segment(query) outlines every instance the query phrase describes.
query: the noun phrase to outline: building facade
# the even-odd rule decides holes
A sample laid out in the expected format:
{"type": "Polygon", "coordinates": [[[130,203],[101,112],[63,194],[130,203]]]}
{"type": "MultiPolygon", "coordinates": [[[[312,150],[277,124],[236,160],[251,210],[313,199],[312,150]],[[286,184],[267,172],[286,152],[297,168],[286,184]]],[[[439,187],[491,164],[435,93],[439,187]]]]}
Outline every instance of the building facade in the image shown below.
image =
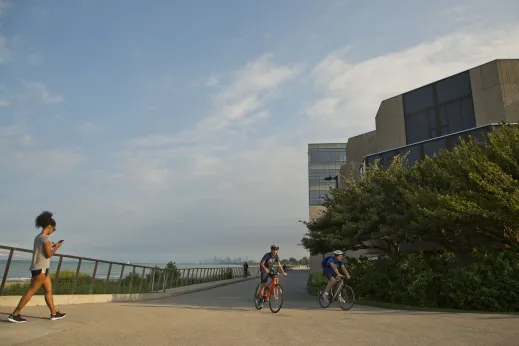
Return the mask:
{"type": "MultiPolygon", "coordinates": [[[[337,179],[337,184],[340,180],[340,169],[346,162],[346,153],[347,143],[317,143],[308,145],[308,165],[309,199],[309,221],[319,217],[325,209],[322,204],[326,195],[330,194],[330,187],[335,187],[336,181],[332,179],[337,179]]],[[[319,256],[310,256],[310,267],[314,269],[318,268],[320,263],[319,256]]]]}
{"type": "MultiPolygon", "coordinates": [[[[383,101],[376,115],[376,130],[348,139],[348,160],[341,170],[343,176],[354,170],[354,176],[361,174],[365,167],[378,159],[380,164],[387,166],[396,155],[407,154],[408,164],[412,165],[427,156],[431,156],[443,149],[450,149],[459,142],[461,138],[473,137],[480,138],[498,122],[519,122],[519,59],[508,59],[506,60],[495,60],[474,68],[448,77],[383,101]]],[[[377,255],[375,250],[362,250],[347,254],[353,257],[377,255]]],[[[418,246],[425,249],[435,245],[429,244],[403,244],[402,251],[414,249],[418,246]]]]}
{"type": "Polygon", "coordinates": [[[369,164],[378,159],[384,166],[389,165],[394,156],[407,153],[409,165],[420,161],[426,156],[431,156],[443,149],[449,149],[459,142],[460,136],[465,138],[469,135],[479,137],[489,130],[489,125],[493,123],[519,121],[519,59],[509,59],[505,60],[495,60],[485,64],[429,84],[383,101],[376,116],[376,130],[357,137],[370,136],[374,144],[368,148],[348,142],[348,157],[356,158],[363,155],[363,160],[348,161],[341,171],[362,170],[362,162],[369,164]]]}
{"type": "MultiPolygon", "coordinates": [[[[477,137],[490,130],[492,124],[503,122],[519,122],[519,59],[501,59],[492,61],[382,101],[375,117],[376,130],[347,139],[346,162],[339,170],[341,177],[349,175],[353,170],[353,175],[358,177],[366,165],[378,159],[381,164],[388,166],[395,155],[407,153],[408,165],[420,161],[426,156],[431,156],[443,149],[451,148],[458,142],[460,137],[465,138],[469,135],[477,137]]],[[[351,257],[368,256],[377,256],[376,250],[360,250],[346,254],[351,257]]],[[[321,256],[312,256],[311,261],[313,267],[318,266],[321,256]]],[[[342,178],[338,186],[345,187],[342,178]]],[[[312,268],[315,272],[321,268],[312,268]]]]}
{"type": "Polygon", "coordinates": [[[314,210],[322,210],[321,206],[326,195],[330,194],[330,186],[335,187],[335,183],[334,178],[338,179],[340,167],[346,163],[346,143],[321,143],[317,144],[308,144],[308,169],[310,220],[312,220],[315,216],[314,210]]]}

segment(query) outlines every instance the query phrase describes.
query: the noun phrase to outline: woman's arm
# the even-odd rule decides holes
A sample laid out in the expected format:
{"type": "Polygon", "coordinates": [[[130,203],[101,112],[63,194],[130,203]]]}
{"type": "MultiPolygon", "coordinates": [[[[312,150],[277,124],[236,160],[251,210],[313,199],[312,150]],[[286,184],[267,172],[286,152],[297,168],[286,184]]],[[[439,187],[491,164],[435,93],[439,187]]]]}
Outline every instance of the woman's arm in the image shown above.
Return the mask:
{"type": "Polygon", "coordinates": [[[50,241],[46,241],[44,245],[44,254],[46,258],[51,258],[56,252],[61,245],[61,243],[55,243],[53,248],[51,250],[51,243],[50,241]]]}

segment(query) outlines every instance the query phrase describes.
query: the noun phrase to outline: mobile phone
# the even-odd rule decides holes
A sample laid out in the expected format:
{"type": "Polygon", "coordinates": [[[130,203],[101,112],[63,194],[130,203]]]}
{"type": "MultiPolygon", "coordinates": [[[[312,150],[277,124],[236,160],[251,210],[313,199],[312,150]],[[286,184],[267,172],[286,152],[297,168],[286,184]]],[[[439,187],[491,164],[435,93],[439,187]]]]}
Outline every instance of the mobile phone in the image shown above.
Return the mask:
{"type": "Polygon", "coordinates": [[[61,243],[65,240],[61,240],[57,243],[61,243]]]}

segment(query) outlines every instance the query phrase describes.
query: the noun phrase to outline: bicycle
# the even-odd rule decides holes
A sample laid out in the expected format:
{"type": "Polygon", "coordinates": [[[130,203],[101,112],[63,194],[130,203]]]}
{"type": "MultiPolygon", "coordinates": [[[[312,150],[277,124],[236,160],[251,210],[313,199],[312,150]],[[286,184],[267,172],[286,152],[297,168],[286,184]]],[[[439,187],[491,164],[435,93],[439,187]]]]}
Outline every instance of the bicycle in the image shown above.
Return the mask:
{"type": "Polygon", "coordinates": [[[355,295],[354,291],[351,286],[344,283],[344,279],[342,279],[337,289],[333,286],[331,290],[328,298],[323,297],[323,294],[326,290],[327,284],[320,287],[318,294],[319,303],[322,308],[327,308],[331,305],[332,301],[338,301],[339,306],[342,310],[347,311],[353,307],[355,303],[355,295]],[[348,301],[351,297],[351,302],[348,303],[348,301]]]}
{"type": "MultiPolygon", "coordinates": [[[[273,314],[279,312],[283,304],[283,289],[279,282],[279,273],[271,272],[270,275],[272,279],[270,283],[266,286],[264,290],[264,294],[262,298],[263,302],[265,302],[268,300],[270,309],[273,314]],[[277,300],[280,299],[277,310],[274,307],[275,305],[272,299],[273,298],[277,300]]],[[[262,303],[258,298],[258,293],[259,287],[261,283],[256,286],[254,294],[254,300],[255,306],[257,310],[261,310],[263,307],[262,303]]]]}

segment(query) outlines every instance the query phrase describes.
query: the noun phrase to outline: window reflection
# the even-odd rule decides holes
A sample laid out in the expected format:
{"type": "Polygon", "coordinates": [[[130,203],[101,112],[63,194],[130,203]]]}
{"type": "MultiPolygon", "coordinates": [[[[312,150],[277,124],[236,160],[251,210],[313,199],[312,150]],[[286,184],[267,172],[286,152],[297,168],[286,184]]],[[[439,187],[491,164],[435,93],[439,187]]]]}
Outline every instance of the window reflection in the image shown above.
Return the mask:
{"type": "Polygon", "coordinates": [[[470,76],[468,72],[464,72],[440,81],[436,82],[436,88],[438,100],[438,103],[443,103],[462,98],[466,96],[471,94],[470,76]]]}
{"type": "Polygon", "coordinates": [[[426,108],[430,107],[434,105],[434,100],[433,85],[431,84],[418,89],[408,92],[403,95],[403,99],[404,107],[406,113],[412,113],[420,110],[426,108]]]}
{"type": "Polygon", "coordinates": [[[433,156],[434,154],[438,154],[441,150],[446,148],[446,143],[445,138],[441,138],[441,139],[434,140],[424,143],[423,144],[423,150],[424,156],[434,157],[433,156]]]}
{"type": "Polygon", "coordinates": [[[433,138],[472,128],[476,126],[474,110],[470,84],[470,77],[468,72],[464,72],[459,74],[431,84],[416,90],[411,91],[403,95],[404,107],[404,114],[406,129],[406,143],[411,144],[433,138]]]}
{"type": "Polygon", "coordinates": [[[405,118],[406,124],[406,129],[407,143],[413,143],[425,140],[429,138],[428,133],[428,121],[426,112],[420,112],[422,113],[417,113],[409,116],[405,118]]]}

